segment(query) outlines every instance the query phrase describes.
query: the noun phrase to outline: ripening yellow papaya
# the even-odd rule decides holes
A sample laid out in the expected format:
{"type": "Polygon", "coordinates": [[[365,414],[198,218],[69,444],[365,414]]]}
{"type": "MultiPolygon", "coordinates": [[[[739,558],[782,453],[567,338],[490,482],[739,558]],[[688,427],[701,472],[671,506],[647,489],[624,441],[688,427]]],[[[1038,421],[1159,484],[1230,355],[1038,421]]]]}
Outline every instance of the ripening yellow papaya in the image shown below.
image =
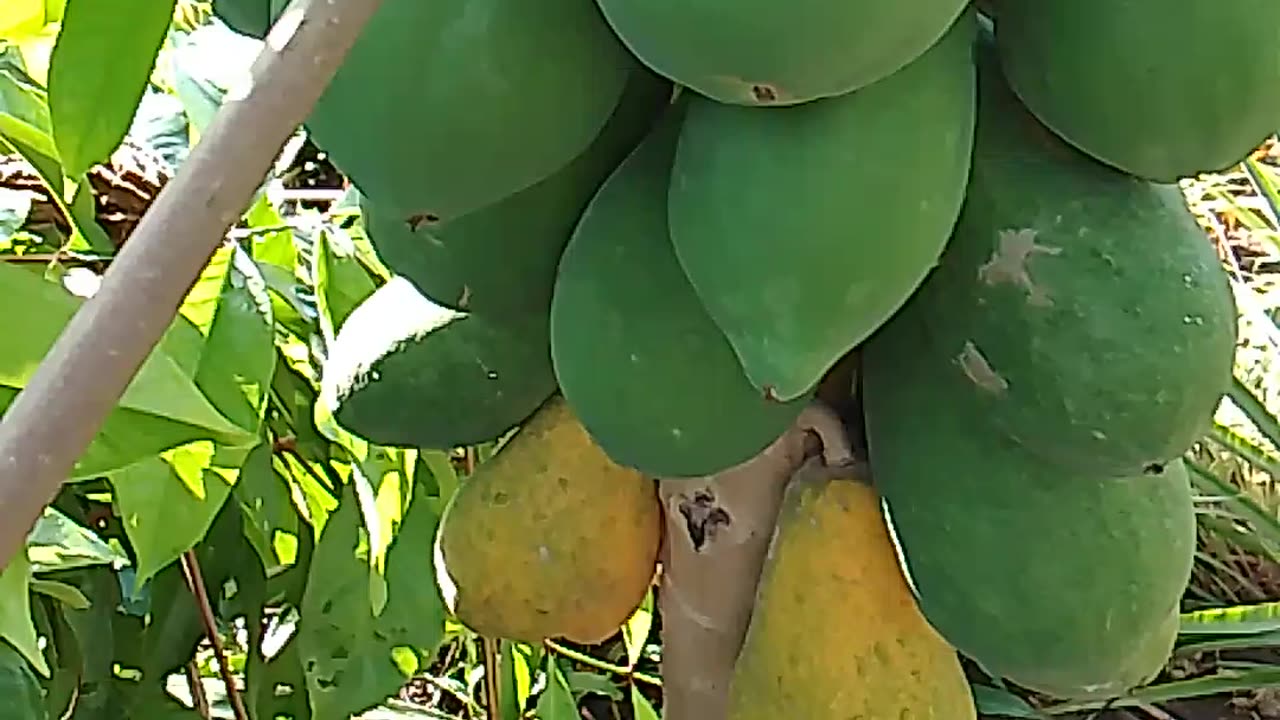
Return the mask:
{"type": "Polygon", "coordinates": [[[662,531],[662,512],[655,479],[616,464],[596,445],[558,393],[541,406],[503,447],[461,484],[445,509],[437,533],[434,552],[437,579],[446,606],[462,624],[483,635],[532,643],[555,637],[590,644],[609,638],[642,603],[655,575],[662,531]]]}
{"type": "Polygon", "coordinates": [[[832,473],[814,464],[801,468],[788,486],[759,584],[755,608],[731,683],[729,720],[775,720],[780,717],[813,720],[974,720],[975,704],[955,650],[925,621],[903,573],[874,488],[857,472],[832,473]]]}

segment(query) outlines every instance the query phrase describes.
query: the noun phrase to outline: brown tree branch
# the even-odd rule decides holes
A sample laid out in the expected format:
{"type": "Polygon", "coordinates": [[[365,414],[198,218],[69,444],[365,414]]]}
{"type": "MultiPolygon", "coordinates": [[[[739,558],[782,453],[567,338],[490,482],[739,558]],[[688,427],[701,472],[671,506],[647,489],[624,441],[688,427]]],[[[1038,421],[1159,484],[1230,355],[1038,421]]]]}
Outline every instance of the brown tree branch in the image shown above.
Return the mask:
{"type": "Polygon", "coordinates": [[[187,550],[181,557],[181,565],[186,581],[196,603],[206,635],[214,654],[227,697],[232,707],[236,720],[249,720],[249,716],[236,682],[218,633],[217,623],[212,607],[199,562],[194,550],[187,550]]]}
{"type": "Polygon", "coordinates": [[[244,87],[231,92],[204,135],[172,181],[165,186],[107,272],[99,291],[78,310],[0,423],[0,570],[19,551],[38,516],[51,500],[178,311],[178,307],[215,250],[244,209],[287,140],[305,118],[382,0],[295,0],[271,31],[244,87]]]}
{"type": "Polygon", "coordinates": [[[754,606],[757,584],[788,480],[819,447],[828,465],[847,465],[854,460],[842,422],[827,405],[815,400],[784,434],[752,460],[718,474],[696,478],[663,478],[659,484],[666,517],[666,530],[660,592],[663,652],[662,669],[664,692],[663,717],[667,720],[725,720],[730,679],[754,606]]]}

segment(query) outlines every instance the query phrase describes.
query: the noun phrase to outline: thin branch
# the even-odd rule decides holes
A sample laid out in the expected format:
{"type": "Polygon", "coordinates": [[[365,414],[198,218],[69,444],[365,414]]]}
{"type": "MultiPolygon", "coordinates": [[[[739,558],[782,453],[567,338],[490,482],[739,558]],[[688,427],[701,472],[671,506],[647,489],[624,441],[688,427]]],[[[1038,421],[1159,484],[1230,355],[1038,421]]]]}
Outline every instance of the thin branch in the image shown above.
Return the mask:
{"type": "Polygon", "coordinates": [[[614,664],[577,651],[549,639],[543,641],[544,647],[554,653],[592,668],[638,681],[657,687],[662,687],[661,679],[622,665],[614,664]]]}
{"type": "Polygon", "coordinates": [[[201,680],[196,662],[192,660],[185,665],[185,674],[189,690],[190,690],[194,708],[199,716],[204,720],[212,720],[211,708],[201,680]]]}
{"type": "Polygon", "coordinates": [[[198,560],[193,550],[188,550],[181,556],[182,566],[188,585],[196,601],[207,638],[211,644],[228,699],[232,706],[236,720],[250,720],[217,631],[217,626],[198,560]]]}
{"type": "Polygon", "coordinates": [[[381,0],[295,0],[275,24],[250,72],[247,84],[230,92],[201,141],[196,145],[174,178],[164,187],[106,273],[99,291],[79,309],[0,421],[0,507],[6,512],[0,527],[0,570],[22,547],[26,537],[166,329],[204,266],[247,206],[278,155],[327,86],[381,0]]]}

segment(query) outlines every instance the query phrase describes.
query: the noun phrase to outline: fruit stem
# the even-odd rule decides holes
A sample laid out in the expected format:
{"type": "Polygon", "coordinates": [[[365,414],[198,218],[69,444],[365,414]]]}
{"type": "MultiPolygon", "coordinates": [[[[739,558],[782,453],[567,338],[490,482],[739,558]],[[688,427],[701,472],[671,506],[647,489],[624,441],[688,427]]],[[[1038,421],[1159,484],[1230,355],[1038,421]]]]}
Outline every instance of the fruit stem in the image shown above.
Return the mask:
{"type": "Polygon", "coordinates": [[[811,456],[820,452],[827,463],[845,464],[853,460],[847,435],[834,410],[815,399],[786,432],[753,459],[714,475],[692,478],[661,478],[659,484],[666,520],[659,598],[662,615],[664,720],[725,720],[730,682],[755,602],[756,589],[786,486],[795,471],[811,456]]]}
{"type": "Polygon", "coordinates": [[[662,687],[662,680],[642,672],[636,671],[625,666],[607,662],[577,651],[551,640],[544,640],[544,645],[549,651],[597,670],[607,672],[658,687],[662,687]]]}

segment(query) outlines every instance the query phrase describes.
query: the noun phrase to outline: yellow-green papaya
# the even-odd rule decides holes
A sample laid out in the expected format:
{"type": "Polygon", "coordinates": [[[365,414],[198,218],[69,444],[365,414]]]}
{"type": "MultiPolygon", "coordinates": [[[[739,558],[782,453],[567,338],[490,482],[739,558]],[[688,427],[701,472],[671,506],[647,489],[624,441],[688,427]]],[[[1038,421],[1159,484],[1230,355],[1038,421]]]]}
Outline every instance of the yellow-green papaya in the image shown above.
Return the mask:
{"type": "Polygon", "coordinates": [[[811,464],[798,471],[786,490],[758,588],[756,603],[731,681],[728,720],[773,720],[793,718],[809,720],[882,719],[974,720],[975,703],[956,651],[933,629],[919,609],[900,568],[897,552],[882,516],[880,497],[863,474],[853,471],[837,472],[811,464]]]}
{"type": "Polygon", "coordinates": [[[481,634],[532,643],[556,637],[589,644],[609,638],[642,603],[656,572],[663,523],[655,480],[613,463],[592,441],[560,395],[554,395],[489,459],[464,480],[447,505],[438,528],[434,552],[437,580],[447,607],[464,625],[481,634]]]}

